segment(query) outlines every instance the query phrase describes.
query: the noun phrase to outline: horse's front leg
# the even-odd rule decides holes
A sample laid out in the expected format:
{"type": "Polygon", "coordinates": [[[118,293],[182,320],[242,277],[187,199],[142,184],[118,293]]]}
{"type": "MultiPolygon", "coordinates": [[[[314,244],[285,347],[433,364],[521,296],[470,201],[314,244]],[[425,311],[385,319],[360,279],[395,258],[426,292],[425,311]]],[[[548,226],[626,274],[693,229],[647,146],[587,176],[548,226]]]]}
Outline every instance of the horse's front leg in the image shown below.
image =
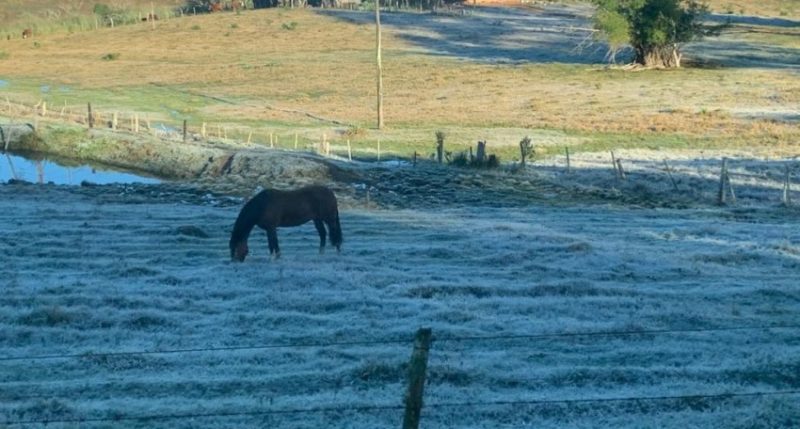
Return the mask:
{"type": "Polygon", "coordinates": [[[319,234],[320,242],[319,253],[322,254],[324,253],[324,249],[326,242],[326,230],[323,221],[318,219],[314,219],[314,224],[319,234]]]}
{"type": "Polygon", "coordinates": [[[280,257],[280,253],[277,235],[277,227],[271,227],[266,229],[268,241],[270,253],[270,255],[277,259],[280,257]]]}

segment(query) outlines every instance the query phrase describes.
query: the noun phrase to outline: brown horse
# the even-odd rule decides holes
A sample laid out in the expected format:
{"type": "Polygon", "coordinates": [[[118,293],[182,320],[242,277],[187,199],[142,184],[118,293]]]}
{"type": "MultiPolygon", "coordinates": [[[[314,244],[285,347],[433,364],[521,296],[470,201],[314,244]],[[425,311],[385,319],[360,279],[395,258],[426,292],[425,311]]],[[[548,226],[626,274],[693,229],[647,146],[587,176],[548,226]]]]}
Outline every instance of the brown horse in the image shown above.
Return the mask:
{"type": "Polygon", "coordinates": [[[25,39],[29,38],[33,36],[33,33],[31,29],[29,28],[27,28],[23,30],[22,34],[22,38],[25,39]]]}
{"type": "Polygon", "coordinates": [[[221,2],[217,2],[213,3],[209,3],[208,8],[209,12],[220,12],[223,10],[223,6],[221,2]]]}
{"type": "Polygon", "coordinates": [[[325,225],[327,225],[331,243],[340,252],[342,241],[342,235],[339,219],[337,201],[333,191],[323,186],[308,186],[297,190],[287,191],[269,189],[262,191],[246,203],[240,212],[235,222],[229,245],[232,260],[243,262],[248,253],[247,241],[250,233],[256,225],[265,230],[267,234],[270,253],[277,259],[280,255],[276,228],[298,226],[312,220],[320,236],[320,254],[324,251],[326,240],[326,232],[325,225]]]}

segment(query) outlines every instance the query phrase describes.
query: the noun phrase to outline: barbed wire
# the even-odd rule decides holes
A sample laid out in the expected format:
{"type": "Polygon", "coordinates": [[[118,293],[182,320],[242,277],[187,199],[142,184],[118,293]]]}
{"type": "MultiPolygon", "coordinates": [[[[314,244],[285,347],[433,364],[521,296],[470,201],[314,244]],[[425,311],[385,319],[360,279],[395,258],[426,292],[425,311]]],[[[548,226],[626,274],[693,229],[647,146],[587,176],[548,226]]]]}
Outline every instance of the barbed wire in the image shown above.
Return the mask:
{"type": "Polygon", "coordinates": [[[766,330],[773,329],[796,329],[800,330],[800,325],[774,325],[770,326],[748,327],[693,328],[677,329],[630,330],[608,331],[569,332],[555,333],[533,334],[516,334],[485,336],[473,336],[433,337],[432,342],[458,342],[481,341],[504,340],[515,340],[524,339],[529,340],[571,337],[596,337],[619,336],[654,335],[671,334],[701,333],[724,332],[766,330]]]}
{"type": "Polygon", "coordinates": [[[365,412],[399,410],[405,409],[403,405],[369,405],[365,406],[341,407],[342,406],[331,407],[305,408],[270,410],[237,411],[225,412],[227,411],[199,413],[179,413],[132,416],[122,415],[110,417],[84,418],[38,419],[0,422],[0,425],[8,426],[42,424],[70,424],[137,421],[170,420],[219,417],[251,417],[273,415],[308,414],[334,412],[365,412]]]}
{"type": "MultiPolygon", "coordinates": [[[[41,355],[15,356],[0,357],[0,362],[4,362],[24,360],[42,360],[84,358],[118,357],[140,355],[194,353],[236,351],[252,351],[287,348],[317,348],[363,346],[412,343],[414,339],[409,337],[404,339],[383,339],[352,341],[306,342],[299,340],[290,340],[286,343],[254,345],[191,348],[93,353],[94,352],[41,355]]],[[[597,337],[701,333],[766,330],[775,329],[800,329],[800,325],[770,325],[766,326],[701,328],[605,331],[568,332],[533,334],[505,334],[486,336],[455,336],[433,337],[431,342],[518,340],[522,339],[527,340],[584,337],[597,337]]]]}
{"type": "Polygon", "coordinates": [[[306,342],[299,341],[283,343],[243,346],[231,346],[173,349],[129,351],[96,353],[91,352],[24,356],[12,356],[0,357],[0,362],[27,360],[41,360],[85,358],[119,357],[141,355],[166,354],[200,353],[205,352],[248,351],[289,348],[315,348],[382,345],[393,344],[409,344],[413,342],[413,338],[405,339],[369,340],[356,341],[306,342]]]}
{"type": "MultiPolygon", "coordinates": [[[[404,405],[360,405],[346,407],[338,406],[269,410],[235,411],[229,411],[197,413],[179,413],[140,415],[121,415],[110,417],[85,418],[41,419],[22,420],[16,421],[7,420],[0,423],[5,426],[12,426],[42,424],[71,424],[135,421],[169,420],[220,417],[253,417],[271,415],[286,415],[337,412],[347,412],[399,411],[404,409],[404,405]]],[[[761,391],[753,392],[737,392],[677,395],[639,396],[596,398],[550,399],[517,400],[507,401],[436,403],[423,405],[426,409],[449,408],[465,408],[507,406],[533,406],[561,404],[566,405],[589,403],[631,402],[654,401],[691,400],[726,400],[738,398],[746,398],[799,395],[800,390],[785,390],[766,392],[761,391]]]]}

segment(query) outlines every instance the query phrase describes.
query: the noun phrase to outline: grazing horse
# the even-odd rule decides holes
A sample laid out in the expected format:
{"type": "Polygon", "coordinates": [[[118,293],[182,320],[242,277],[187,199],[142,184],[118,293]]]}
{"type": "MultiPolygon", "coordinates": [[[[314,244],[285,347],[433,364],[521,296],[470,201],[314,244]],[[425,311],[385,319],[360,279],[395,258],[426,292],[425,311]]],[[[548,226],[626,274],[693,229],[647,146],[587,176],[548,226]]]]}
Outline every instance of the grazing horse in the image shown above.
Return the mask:
{"type": "Polygon", "coordinates": [[[159,18],[157,14],[150,13],[146,16],[148,17],[143,17],[142,16],[141,21],[149,22],[150,21],[155,21],[159,20],[159,18]]]}
{"type": "Polygon", "coordinates": [[[25,39],[32,37],[33,33],[31,29],[29,28],[27,28],[23,30],[22,34],[22,38],[25,39]]]}
{"type": "Polygon", "coordinates": [[[218,1],[218,2],[213,3],[209,3],[208,10],[213,13],[214,12],[222,12],[223,8],[223,7],[222,3],[218,1]]]}
{"type": "Polygon", "coordinates": [[[245,9],[245,2],[241,0],[232,0],[230,3],[230,9],[235,12],[237,12],[241,9],[245,9]]]}
{"type": "Polygon", "coordinates": [[[236,219],[229,243],[232,260],[243,262],[248,253],[247,239],[255,225],[266,230],[270,253],[277,259],[280,255],[276,228],[298,226],[312,220],[319,234],[320,240],[320,254],[324,251],[326,240],[326,232],[325,225],[327,225],[331,243],[340,252],[342,241],[342,235],[339,219],[337,201],[333,192],[325,186],[308,186],[296,190],[288,191],[269,189],[262,191],[246,203],[236,219]]]}

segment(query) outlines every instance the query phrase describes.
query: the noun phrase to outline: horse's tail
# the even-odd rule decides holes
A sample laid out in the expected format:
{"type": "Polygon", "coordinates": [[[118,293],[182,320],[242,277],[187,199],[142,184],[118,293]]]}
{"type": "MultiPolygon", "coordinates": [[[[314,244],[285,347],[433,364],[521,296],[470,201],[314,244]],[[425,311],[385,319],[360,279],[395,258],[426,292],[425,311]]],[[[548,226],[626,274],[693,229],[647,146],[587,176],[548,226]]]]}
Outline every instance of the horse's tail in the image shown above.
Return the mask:
{"type": "Polygon", "coordinates": [[[343,241],[343,237],[339,219],[338,208],[335,210],[332,228],[330,228],[330,237],[332,245],[339,249],[340,249],[341,245],[343,241]]]}

